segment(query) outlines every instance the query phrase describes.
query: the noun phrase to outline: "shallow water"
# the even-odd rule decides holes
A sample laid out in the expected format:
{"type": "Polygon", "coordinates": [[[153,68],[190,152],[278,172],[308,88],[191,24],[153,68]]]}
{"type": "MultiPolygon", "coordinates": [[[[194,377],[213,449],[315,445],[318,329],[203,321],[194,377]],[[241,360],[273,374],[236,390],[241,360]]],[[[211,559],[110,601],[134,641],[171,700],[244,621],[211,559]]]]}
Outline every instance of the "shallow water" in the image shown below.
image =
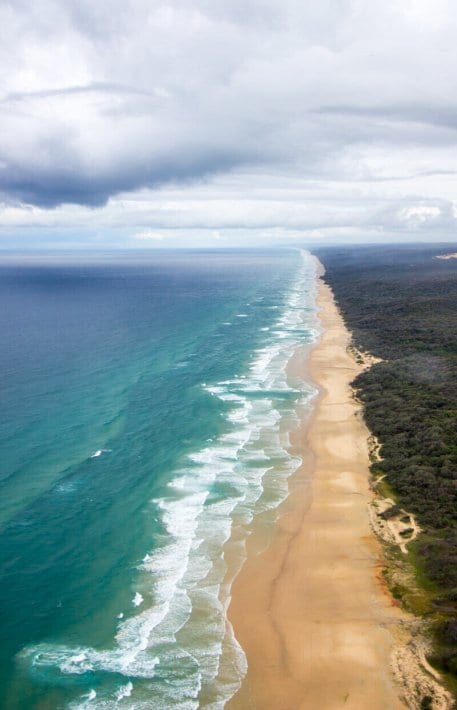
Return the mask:
{"type": "Polygon", "coordinates": [[[300,462],[288,453],[288,432],[313,391],[286,380],[285,366],[296,346],[312,342],[314,335],[314,265],[308,254],[292,251],[156,252],[143,261],[82,257],[78,264],[59,257],[49,261],[0,264],[0,293],[4,307],[0,319],[3,344],[1,353],[0,586],[2,617],[1,695],[5,708],[116,707],[153,708],[196,708],[203,696],[207,707],[219,708],[236,690],[245,671],[245,659],[224,619],[225,588],[220,590],[227,568],[223,549],[234,525],[241,529],[258,513],[274,509],[287,493],[287,479],[300,462]]]}

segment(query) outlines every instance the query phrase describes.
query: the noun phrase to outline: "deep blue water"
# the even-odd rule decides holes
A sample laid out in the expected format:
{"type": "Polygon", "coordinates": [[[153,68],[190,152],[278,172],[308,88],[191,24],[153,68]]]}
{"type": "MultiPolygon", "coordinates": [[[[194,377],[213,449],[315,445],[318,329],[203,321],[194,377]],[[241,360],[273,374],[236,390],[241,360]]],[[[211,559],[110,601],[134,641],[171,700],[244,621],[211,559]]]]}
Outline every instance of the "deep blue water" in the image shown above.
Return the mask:
{"type": "Polygon", "coordinates": [[[222,549],[234,523],[248,524],[256,512],[275,506],[286,495],[285,480],[297,464],[287,452],[278,427],[282,417],[293,418],[297,405],[311,392],[285,380],[284,365],[296,344],[310,342],[313,334],[313,266],[309,257],[290,251],[155,252],[143,257],[43,257],[39,259],[12,258],[0,260],[0,609],[0,699],[4,708],[117,707],[194,708],[210,697],[220,708],[244,672],[243,655],[226,628],[221,601],[221,585],[226,569],[222,549]],[[220,681],[221,662],[232,669],[229,680],[220,681]]]}

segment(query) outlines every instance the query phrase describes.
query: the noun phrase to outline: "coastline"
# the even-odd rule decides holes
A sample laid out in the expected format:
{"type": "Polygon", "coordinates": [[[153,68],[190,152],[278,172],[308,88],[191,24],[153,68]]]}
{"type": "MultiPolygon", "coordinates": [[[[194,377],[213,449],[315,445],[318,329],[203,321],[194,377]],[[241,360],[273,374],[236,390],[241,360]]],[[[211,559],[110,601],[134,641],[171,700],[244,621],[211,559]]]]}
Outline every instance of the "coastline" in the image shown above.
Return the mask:
{"type": "Polygon", "coordinates": [[[362,418],[360,405],[353,398],[350,383],[362,368],[347,351],[351,338],[336,307],[330,289],[319,279],[318,309],[323,332],[308,358],[305,349],[298,349],[289,364],[289,375],[313,380],[320,392],[311,415],[291,437],[292,447],[300,451],[304,463],[290,479],[290,494],[282,505],[268,546],[262,549],[255,523],[247,547],[247,559],[233,583],[228,616],[248,660],[248,671],[241,688],[227,706],[233,710],[251,708],[283,710],[294,708],[353,708],[368,707],[381,710],[405,707],[390,669],[391,653],[405,635],[400,622],[409,618],[394,603],[381,580],[382,548],[369,526],[367,506],[371,498],[368,473],[368,432],[362,418]]]}

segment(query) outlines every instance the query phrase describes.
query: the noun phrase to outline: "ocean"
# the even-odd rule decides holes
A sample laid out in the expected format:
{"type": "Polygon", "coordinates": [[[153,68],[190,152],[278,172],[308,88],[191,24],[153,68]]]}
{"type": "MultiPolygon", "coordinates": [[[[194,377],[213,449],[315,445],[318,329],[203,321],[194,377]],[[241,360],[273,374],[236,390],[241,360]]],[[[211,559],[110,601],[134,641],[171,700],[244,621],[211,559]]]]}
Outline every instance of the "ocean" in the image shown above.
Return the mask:
{"type": "Polygon", "coordinates": [[[240,686],[247,662],[225,617],[232,579],[242,561],[250,524],[258,513],[273,512],[288,493],[288,478],[301,463],[290,451],[289,434],[315,394],[312,385],[286,377],[286,365],[295,348],[308,345],[316,339],[315,263],[307,251],[287,250],[152,251],[147,254],[0,256],[0,395],[0,706],[11,710],[70,708],[221,708],[240,686]]]}

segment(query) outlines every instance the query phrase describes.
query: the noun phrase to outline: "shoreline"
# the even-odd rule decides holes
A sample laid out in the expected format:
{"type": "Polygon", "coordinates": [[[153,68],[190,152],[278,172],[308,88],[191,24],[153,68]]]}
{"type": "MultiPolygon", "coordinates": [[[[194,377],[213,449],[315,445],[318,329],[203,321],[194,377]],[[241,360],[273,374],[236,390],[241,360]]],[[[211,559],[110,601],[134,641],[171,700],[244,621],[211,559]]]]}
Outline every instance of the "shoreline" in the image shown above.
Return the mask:
{"type": "Polygon", "coordinates": [[[390,668],[390,658],[394,647],[405,640],[403,624],[409,617],[396,606],[381,579],[382,548],[369,526],[367,507],[370,500],[369,477],[368,431],[361,415],[361,407],[353,398],[350,383],[363,368],[347,351],[350,335],[335,305],[331,290],[318,278],[318,316],[322,326],[320,340],[309,351],[299,347],[289,364],[288,373],[318,385],[319,393],[312,413],[291,436],[292,448],[300,451],[303,461],[297,472],[291,476],[289,496],[280,506],[269,544],[265,549],[258,545],[259,532],[254,523],[247,547],[247,559],[233,582],[228,615],[236,636],[247,657],[248,671],[240,690],[226,706],[232,710],[251,708],[285,710],[300,708],[352,708],[369,707],[373,710],[404,708],[401,686],[396,684],[390,668]]]}

